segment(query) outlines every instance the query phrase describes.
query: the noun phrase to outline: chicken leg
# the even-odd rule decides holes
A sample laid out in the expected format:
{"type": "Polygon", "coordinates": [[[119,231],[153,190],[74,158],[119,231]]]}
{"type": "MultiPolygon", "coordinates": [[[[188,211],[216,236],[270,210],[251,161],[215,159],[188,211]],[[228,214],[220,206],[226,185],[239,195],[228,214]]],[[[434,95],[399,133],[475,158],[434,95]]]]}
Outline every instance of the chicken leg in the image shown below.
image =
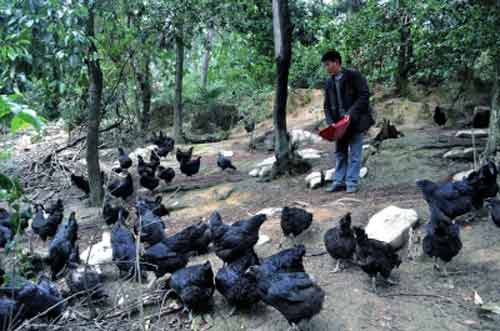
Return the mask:
{"type": "Polygon", "coordinates": [[[376,284],[376,276],[372,276],[371,279],[371,289],[373,293],[377,293],[376,284]]]}
{"type": "Polygon", "coordinates": [[[341,267],[341,263],[340,259],[338,259],[336,265],[335,269],[331,271],[331,273],[335,273],[340,272],[343,268],[341,267]]]}

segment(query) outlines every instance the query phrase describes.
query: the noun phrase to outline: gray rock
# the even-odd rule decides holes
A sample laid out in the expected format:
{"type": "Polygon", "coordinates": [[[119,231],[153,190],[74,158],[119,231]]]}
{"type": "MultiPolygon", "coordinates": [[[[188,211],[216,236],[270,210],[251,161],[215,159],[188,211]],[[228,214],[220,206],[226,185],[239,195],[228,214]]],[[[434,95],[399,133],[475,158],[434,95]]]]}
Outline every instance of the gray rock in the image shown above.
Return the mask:
{"type": "Polygon", "coordinates": [[[461,130],[459,131],[454,135],[458,138],[472,138],[473,134],[476,138],[484,138],[488,136],[488,130],[486,129],[476,129],[472,130],[461,130]]]}
{"type": "Polygon", "coordinates": [[[382,210],[373,216],[366,227],[365,230],[369,238],[376,239],[390,244],[395,248],[399,248],[403,246],[407,235],[410,228],[415,225],[418,220],[418,216],[416,211],[412,209],[403,209],[392,205],[382,210]]]}

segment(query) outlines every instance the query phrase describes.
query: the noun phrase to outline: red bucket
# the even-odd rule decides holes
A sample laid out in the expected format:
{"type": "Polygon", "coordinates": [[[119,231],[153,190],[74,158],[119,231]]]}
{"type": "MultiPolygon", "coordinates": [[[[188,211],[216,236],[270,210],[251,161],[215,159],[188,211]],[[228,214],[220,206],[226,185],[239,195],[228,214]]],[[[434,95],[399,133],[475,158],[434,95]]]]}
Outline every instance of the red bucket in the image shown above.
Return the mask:
{"type": "Polygon", "coordinates": [[[344,116],[341,120],[319,131],[319,135],[324,139],[330,141],[334,141],[338,140],[342,138],[346,132],[350,122],[350,116],[344,116]]]}

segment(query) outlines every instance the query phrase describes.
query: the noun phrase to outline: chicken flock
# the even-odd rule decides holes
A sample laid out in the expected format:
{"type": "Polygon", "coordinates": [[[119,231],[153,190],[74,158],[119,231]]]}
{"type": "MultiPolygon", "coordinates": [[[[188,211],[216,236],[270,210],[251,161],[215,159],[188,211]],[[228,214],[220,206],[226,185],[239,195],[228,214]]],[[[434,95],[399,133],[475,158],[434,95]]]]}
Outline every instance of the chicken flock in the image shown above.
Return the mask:
{"type": "MultiPolygon", "coordinates": [[[[321,311],[326,294],[304,267],[303,260],[306,256],[306,247],[300,243],[300,235],[311,227],[315,215],[301,208],[285,206],[282,210],[280,223],[284,238],[292,235],[294,247],[282,250],[266,258],[259,257],[253,249],[259,238],[259,230],[268,218],[261,213],[232,223],[225,222],[218,211],[213,211],[206,220],[189,226],[169,237],[165,234],[166,225],[162,218],[170,213],[160,198],[136,197],[134,202],[135,218],[129,207],[112,202],[117,199],[128,203],[135,190],[130,170],[134,162],[123,149],[118,148],[118,178],[108,183],[102,212],[104,224],[111,227],[112,259],[121,278],[136,281],[145,279],[148,270],[158,278],[171,275],[165,283],[166,290],[176,295],[190,313],[204,312],[213,304],[212,297],[216,289],[235,310],[245,307],[251,307],[261,301],[279,311],[292,327],[309,320],[321,311]],[[209,261],[188,266],[190,258],[212,252],[223,262],[222,268],[214,271],[209,261]]],[[[52,320],[60,317],[70,295],[89,295],[97,301],[107,297],[103,286],[104,276],[95,268],[80,260],[78,244],[78,223],[76,213],[72,212],[64,221],[64,201],[58,200],[46,208],[40,204],[34,205],[34,215],[25,214],[17,220],[6,210],[0,208],[0,245],[5,248],[13,239],[16,227],[28,227],[31,218],[31,230],[43,241],[49,240],[47,263],[51,277],[41,274],[36,283],[0,269],[0,288],[0,331],[19,324],[36,316],[52,320]],[[70,293],[62,293],[54,282],[63,277],[70,293]]],[[[497,179],[498,169],[494,163],[489,162],[460,181],[439,184],[426,180],[416,182],[430,209],[430,219],[425,228],[423,247],[425,254],[445,263],[451,261],[462,248],[459,226],[455,221],[457,217],[481,209],[486,203],[494,223],[500,227],[500,200],[496,199],[498,191],[497,179]]],[[[326,251],[336,262],[335,273],[348,264],[357,266],[370,277],[373,291],[377,290],[377,278],[394,284],[390,277],[393,269],[399,267],[402,262],[397,250],[387,243],[367,237],[364,228],[351,225],[351,213],[346,213],[337,224],[323,235],[326,251]]],[[[161,132],[151,140],[156,145],[148,162],[138,155],[137,166],[140,186],[154,192],[161,180],[169,184],[176,175],[174,169],[162,167],[159,160],[174,151],[174,140],[161,132]]],[[[199,172],[201,157],[193,157],[193,147],[186,150],[176,149],[176,158],[184,175],[192,176],[199,172]]],[[[223,170],[236,169],[229,159],[219,153],[216,165],[223,170]]],[[[75,176],[71,182],[88,195],[88,182],[83,178],[75,176]]],[[[438,267],[445,273],[444,265],[438,267]]]]}

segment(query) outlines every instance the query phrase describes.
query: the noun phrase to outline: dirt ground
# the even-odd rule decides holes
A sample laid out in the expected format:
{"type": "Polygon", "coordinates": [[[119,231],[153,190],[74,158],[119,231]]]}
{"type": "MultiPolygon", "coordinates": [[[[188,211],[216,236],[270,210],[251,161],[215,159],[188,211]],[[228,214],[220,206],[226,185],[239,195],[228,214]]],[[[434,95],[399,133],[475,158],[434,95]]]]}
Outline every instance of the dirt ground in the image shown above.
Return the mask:
{"type": "MultiPolygon", "coordinates": [[[[427,146],[450,139],[456,131],[450,130],[406,128],[404,137],[384,142],[379,152],[368,159],[368,176],[363,180],[360,192],[347,198],[341,193],[331,194],[323,192],[323,187],[312,191],[305,186],[304,176],[283,178],[272,182],[261,182],[247,175],[252,166],[271,154],[247,150],[248,138],[242,131],[236,131],[229,140],[219,143],[195,146],[194,154],[203,155],[201,172],[191,180],[179,173],[171,185],[184,185],[210,180],[220,184],[203,189],[162,194],[176,209],[165,221],[169,235],[208,216],[213,210],[218,209],[226,222],[232,222],[269,207],[282,207],[286,205],[300,205],[314,213],[312,228],[296,240],[306,245],[308,253],[324,252],[323,233],[337,223],[338,218],[348,211],[352,212],[354,225],[365,225],[373,214],[389,205],[417,210],[422,225],[429,215],[426,206],[414,184],[417,179],[447,180],[454,173],[471,168],[471,163],[445,161],[442,156],[447,149],[431,148],[427,146]],[[218,150],[233,150],[233,160],[238,168],[237,172],[221,174],[214,164],[218,150]],[[231,191],[228,197],[220,197],[221,193],[231,191]]],[[[336,262],[327,255],[305,257],[306,269],[327,293],[322,312],[308,323],[301,325],[303,330],[339,330],[343,331],[378,330],[424,331],[429,330],[500,330],[500,315],[480,313],[473,301],[473,295],[476,290],[485,302],[500,302],[500,231],[484,216],[462,228],[463,250],[449,265],[451,275],[445,278],[437,274],[430,259],[422,256],[409,260],[406,247],[399,251],[404,263],[393,274],[399,284],[394,286],[380,286],[377,294],[371,292],[369,279],[359,268],[352,266],[339,273],[331,274],[336,262]]],[[[269,330],[276,331],[289,329],[287,322],[277,311],[260,303],[248,311],[241,311],[229,317],[231,309],[216,291],[212,311],[189,322],[186,314],[175,310],[148,324],[150,330],[269,330]]],[[[88,207],[86,200],[80,199],[81,193],[70,186],[64,174],[56,171],[50,184],[44,174],[38,182],[32,178],[25,181],[27,192],[35,202],[64,198],[67,213],[76,209],[81,226],[79,246],[82,252],[95,234],[100,240],[100,231],[109,231],[100,218],[98,209],[88,207]],[[52,193],[54,182],[58,183],[58,192],[52,193]]],[[[114,267],[107,268],[107,287],[111,294],[107,309],[120,307],[118,301],[123,297],[130,299],[140,293],[151,291],[146,284],[141,287],[134,283],[118,281],[114,267]]],[[[10,168],[26,171],[27,160],[45,144],[62,143],[57,129],[35,145],[20,136],[15,146],[17,151],[10,168]]],[[[268,236],[270,241],[256,247],[257,255],[264,257],[277,252],[282,235],[277,214],[266,221],[261,229],[261,234],[268,236]]],[[[131,330],[137,321],[137,315],[124,319],[123,323],[101,321],[97,323],[86,321],[65,324],[64,329],[71,330],[105,329],[124,330],[125,321],[131,330]]],[[[290,117],[289,124],[292,128],[306,127],[320,117],[312,104],[308,110],[290,117]]],[[[333,145],[326,143],[308,146],[322,150],[323,157],[312,165],[314,169],[326,169],[332,167],[329,155],[333,145]]],[[[210,260],[215,271],[222,265],[213,253],[190,259],[190,265],[210,260]]],[[[103,169],[111,169],[115,149],[103,149],[102,154],[103,169]]],[[[157,314],[161,307],[179,307],[169,298],[167,303],[146,307],[146,314],[157,314]]],[[[75,147],[64,159],[71,157],[76,161],[83,155],[75,147]]],[[[46,250],[47,245],[35,239],[34,244],[38,252],[46,250]]],[[[257,127],[260,134],[269,128],[270,123],[263,123],[257,127]]],[[[174,157],[170,156],[163,163],[177,167],[174,157]]],[[[413,245],[420,246],[420,226],[413,245]]],[[[86,314],[86,309],[81,306],[74,309],[86,314]]],[[[291,241],[285,241],[285,247],[293,246],[291,241]]],[[[27,248],[27,239],[20,243],[27,248]]]]}

